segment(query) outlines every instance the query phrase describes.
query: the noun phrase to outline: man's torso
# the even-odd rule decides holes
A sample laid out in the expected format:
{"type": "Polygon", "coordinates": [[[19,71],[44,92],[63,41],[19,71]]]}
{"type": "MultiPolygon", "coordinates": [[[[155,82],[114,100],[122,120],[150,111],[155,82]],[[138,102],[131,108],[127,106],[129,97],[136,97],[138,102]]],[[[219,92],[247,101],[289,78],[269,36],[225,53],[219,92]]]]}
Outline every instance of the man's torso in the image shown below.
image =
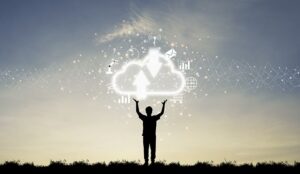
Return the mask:
{"type": "Polygon", "coordinates": [[[143,121],[143,136],[155,136],[156,134],[156,125],[157,119],[154,117],[153,116],[149,117],[148,116],[144,118],[143,121]]]}

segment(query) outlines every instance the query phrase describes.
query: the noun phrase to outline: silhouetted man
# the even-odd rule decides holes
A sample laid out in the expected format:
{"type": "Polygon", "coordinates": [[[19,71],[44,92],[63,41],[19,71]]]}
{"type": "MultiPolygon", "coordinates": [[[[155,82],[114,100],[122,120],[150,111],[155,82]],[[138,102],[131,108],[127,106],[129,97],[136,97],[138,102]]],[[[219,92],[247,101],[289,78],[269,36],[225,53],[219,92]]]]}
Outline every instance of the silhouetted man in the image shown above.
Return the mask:
{"type": "Polygon", "coordinates": [[[148,165],[149,145],[151,149],[151,161],[152,165],[155,161],[156,145],[156,123],[164,113],[165,105],[165,104],[167,100],[164,100],[162,103],[162,108],[161,112],[157,115],[153,115],[152,117],[152,107],[149,106],[145,108],[147,116],[143,115],[139,110],[139,101],[135,100],[137,99],[132,99],[136,102],[136,111],[139,117],[143,122],[143,139],[144,153],[145,165],[148,165]]]}

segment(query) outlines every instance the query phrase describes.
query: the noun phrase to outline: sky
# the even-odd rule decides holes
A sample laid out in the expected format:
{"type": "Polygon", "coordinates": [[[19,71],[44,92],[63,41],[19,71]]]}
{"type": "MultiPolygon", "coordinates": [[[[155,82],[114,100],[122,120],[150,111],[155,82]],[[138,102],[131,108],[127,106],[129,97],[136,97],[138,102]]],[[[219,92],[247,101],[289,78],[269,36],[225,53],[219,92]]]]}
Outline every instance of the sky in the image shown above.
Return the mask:
{"type": "Polygon", "coordinates": [[[130,61],[143,60],[150,48],[160,48],[162,54],[173,48],[178,54],[171,59],[175,67],[185,75],[186,87],[180,95],[148,96],[140,101],[140,108],[143,113],[146,106],[151,105],[157,114],[161,108],[161,101],[168,99],[165,114],[157,123],[157,160],[187,164],[192,164],[198,161],[212,161],[216,163],[231,160],[239,163],[269,161],[299,161],[300,151],[299,127],[300,66],[299,51],[300,37],[298,30],[300,23],[298,19],[300,2],[293,0],[288,1],[272,0],[239,0],[217,1],[206,0],[196,1],[144,1],[48,0],[41,1],[35,0],[22,1],[12,0],[2,0],[0,9],[0,161],[17,160],[39,164],[47,164],[52,160],[65,160],[69,162],[84,160],[91,162],[124,160],[143,161],[142,136],[142,122],[138,119],[133,101],[120,103],[122,96],[111,88],[113,75],[130,61]],[[183,69],[179,65],[190,63],[190,68],[183,69]],[[191,82],[196,82],[196,86],[191,86],[191,82]]]}

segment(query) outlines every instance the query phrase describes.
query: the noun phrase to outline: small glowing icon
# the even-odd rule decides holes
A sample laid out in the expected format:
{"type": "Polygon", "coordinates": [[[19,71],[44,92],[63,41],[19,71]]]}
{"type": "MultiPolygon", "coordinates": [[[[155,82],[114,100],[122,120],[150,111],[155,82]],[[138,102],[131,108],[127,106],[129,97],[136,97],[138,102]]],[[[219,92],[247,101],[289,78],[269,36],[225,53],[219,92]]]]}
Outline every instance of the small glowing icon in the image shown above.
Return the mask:
{"type": "Polygon", "coordinates": [[[148,96],[155,95],[175,95],[179,93],[184,89],[185,85],[185,80],[184,76],[181,71],[176,70],[171,58],[176,56],[176,50],[172,49],[168,51],[163,55],[158,48],[151,48],[143,60],[134,60],[126,64],[118,71],[113,75],[112,81],[113,89],[118,93],[122,95],[133,95],[138,98],[143,99],[148,96]]]}
{"type": "Polygon", "coordinates": [[[189,77],[187,78],[186,79],[186,84],[185,89],[188,93],[189,92],[197,88],[197,80],[193,77],[189,77]]]}
{"type": "Polygon", "coordinates": [[[156,41],[157,41],[161,40],[161,36],[159,35],[155,36],[157,35],[152,35],[154,36],[150,35],[148,37],[149,40],[153,40],[153,45],[156,46],[156,41]]]}
{"type": "Polygon", "coordinates": [[[112,73],[112,69],[111,65],[108,65],[108,70],[107,68],[106,74],[112,74],[113,72],[112,73]]]}
{"type": "Polygon", "coordinates": [[[118,99],[118,103],[123,104],[129,104],[131,99],[130,100],[130,96],[120,96],[122,97],[118,99]]]}
{"type": "Polygon", "coordinates": [[[106,72],[104,73],[109,74],[113,74],[112,69],[112,67],[113,65],[118,63],[118,61],[113,59],[112,61],[108,66],[108,68],[106,72]]]}
{"type": "Polygon", "coordinates": [[[170,59],[176,56],[177,54],[175,50],[173,49],[171,49],[165,53],[166,57],[169,59],[170,59]]]}
{"type": "Polygon", "coordinates": [[[187,62],[181,62],[179,66],[179,69],[184,71],[185,70],[189,70],[190,69],[190,65],[191,61],[188,60],[187,62]]]}

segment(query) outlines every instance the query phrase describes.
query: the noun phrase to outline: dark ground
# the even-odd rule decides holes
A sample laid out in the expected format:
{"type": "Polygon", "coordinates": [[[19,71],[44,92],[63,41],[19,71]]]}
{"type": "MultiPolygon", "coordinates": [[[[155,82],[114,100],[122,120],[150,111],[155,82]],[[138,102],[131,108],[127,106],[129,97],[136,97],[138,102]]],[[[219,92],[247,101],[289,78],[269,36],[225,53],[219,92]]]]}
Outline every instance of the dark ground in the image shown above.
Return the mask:
{"type": "Polygon", "coordinates": [[[36,166],[32,163],[24,163],[22,164],[18,162],[13,161],[11,162],[6,162],[0,165],[0,174],[9,173],[75,173],[141,173],[166,173],[164,174],[173,173],[183,173],[181,174],[190,173],[195,173],[199,174],[204,173],[241,173],[245,174],[250,173],[280,173],[289,174],[300,173],[300,162],[295,162],[294,164],[290,164],[282,162],[277,163],[273,162],[268,162],[253,164],[242,164],[238,165],[233,162],[223,162],[219,164],[214,164],[210,162],[199,162],[193,165],[181,165],[178,163],[174,163],[166,164],[162,162],[157,162],[155,165],[145,166],[135,162],[120,161],[122,162],[98,163],[90,164],[84,161],[80,161],[69,164],[59,161],[51,161],[48,166],[36,166]]]}

